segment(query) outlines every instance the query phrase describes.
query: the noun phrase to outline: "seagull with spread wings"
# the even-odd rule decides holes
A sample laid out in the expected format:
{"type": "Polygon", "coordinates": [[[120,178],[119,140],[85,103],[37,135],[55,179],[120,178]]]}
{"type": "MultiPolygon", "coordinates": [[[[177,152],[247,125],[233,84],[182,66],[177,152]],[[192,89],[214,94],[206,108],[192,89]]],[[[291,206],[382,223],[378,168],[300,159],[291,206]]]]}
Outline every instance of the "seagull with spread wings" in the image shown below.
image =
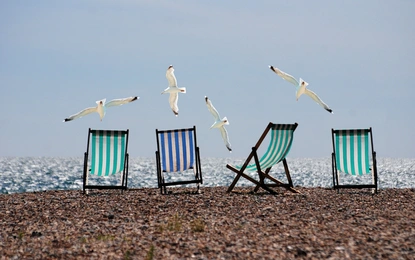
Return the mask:
{"type": "Polygon", "coordinates": [[[169,85],[169,87],[164,90],[161,94],[168,93],[170,94],[169,99],[169,103],[172,110],[176,117],[178,116],[178,110],[179,112],[178,103],[178,93],[186,93],[186,88],[178,88],[176,78],[174,74],[174,69],[172,65],[170,65],[167,70],[166,75],[169,85]]]}
{"type": "Polygon", "coordinates": [[[213,116],[215,120],[214,124],[209,128],[218,128],[220,131],[223,139],[227,148],[230,152],[232,151],[230,141],[229,143],[229,139],[227,131],[224,126],[225,125],[229,125],[229,123],[227,119],[227,117],[220,119],[220,116],[218,112],[212,104],[212,102],[207,98],[209,97],[205,96],[206,106],[207,104],[208,109],[213,116]]]}
{"type": "Polygon", "coordinates": [[[118,106],[132,102],[140,98],[136,96],[132,97],[118,99],[114,99],[106,103],[106,99],[104,99],[96,101],[97,105],[96,107],[92,107],[86,108],[83,110],[79,112],[64,119],[63,123],[64,122],[72,121],[73,120],[95,112],[99,114],[101,122],[105,115],[107,107],[118,106]]]}
{"type": "Polygon", "coordinates": [[[300,82],[299,82],[292,76],[291,75],[284,72],[275,67],[271,66],[269,66],[269,68],[282,78],[287,81],[295,85],[297,90],[296,93],[296,97],[297,101],[302,94],[306,94],[307,95],[311,98],[318,104],[324,108],[326,110],[331,113],[333,113],[332,109],[319,98],[316,93],[315,93],[309,89],[307,89],[308,83],[304,81],[304,80],[300,78],[300,82]]]}

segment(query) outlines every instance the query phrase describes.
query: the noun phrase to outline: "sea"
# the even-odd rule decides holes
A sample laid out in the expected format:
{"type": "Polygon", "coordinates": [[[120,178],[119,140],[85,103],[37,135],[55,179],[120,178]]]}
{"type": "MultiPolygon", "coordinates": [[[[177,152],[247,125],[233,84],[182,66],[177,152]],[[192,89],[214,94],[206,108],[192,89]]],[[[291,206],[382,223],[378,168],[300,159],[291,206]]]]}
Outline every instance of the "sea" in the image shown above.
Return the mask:
{"type": "MultiPolygon", "coordinates": [[[[79,157],[67,158],[41,157],[0,157],[0,194],[5,194],[57,190],[82,190],[83,158],[79,157]]],[[[332,166],[331,157],[325,158],[287,158],[290,173],[294,186],[309,187],[332,187],[332,166]]],[[[377,166],[380,189],[391,188],[415,188],[415,158],[377,158],[377,166]]],[[[239,165],[243,164],[244,159],[226,158],[201,158],[201,164],[203,180],[202,187],[229,186],[235,177],[234,173],[226,168],[226,164],[239,165]]],[[[128,182],[128,188],[157,188],[156,162],[154,158],[136,157],[129,159],[128,182]]],[[[361,176],[341,175],[341,182],[353,184],[358,183],[371,183],[371,174],[361,176]]],[[[89,178],[91,184],[119,184],[119,175],[108,177],[101,177],[93,176],[89,178]]],[[[281,180],[286,180],[283,165],[278,164],[272,168],[270,174],[281,180]]],[[[191,178],[193,173],[176,173],[166,175],[166,181],[191,178]]],[[[237,186],[253,186],[251,182],[242,178],[238,181],[237,186]]],[[[250,173],[254,178],[256,173],[250,173]]]]}

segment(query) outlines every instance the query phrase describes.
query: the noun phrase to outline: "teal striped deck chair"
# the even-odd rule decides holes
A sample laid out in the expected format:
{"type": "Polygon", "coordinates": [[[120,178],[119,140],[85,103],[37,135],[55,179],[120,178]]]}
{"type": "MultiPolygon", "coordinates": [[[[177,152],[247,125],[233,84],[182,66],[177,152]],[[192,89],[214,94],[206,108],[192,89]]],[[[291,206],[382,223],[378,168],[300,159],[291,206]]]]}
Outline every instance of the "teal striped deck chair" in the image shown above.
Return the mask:
{"type": "Polygon", "coordinates": [[[203,183],[200,161],[199,147],[197,146],[196,131],[196,126],[191,127],[193,128],[168,130],[160,130],[156,129],[157,146],[156,157],[158,187],[160,190],[161,194],[167,194],[167,186],[191,184],[197,184],[197,191],[199,194],[199,184],[203,183]]]}
{"type": "Polygon", "coordinates": [[[336,130],[332,129],[332,140],[333,146],[332,161],[333,189],[350,188],[371,188],[375,192],[377,192],[377,188],[378,178],[377,173],[376,152],[374,151],[373,142],[372,128],[367,129],[358,129],[336,130]],[[368,184],[347,184],[344,182],[340,185],[340,173],[356,176],[357,177],[366,174],[372,174],[372,183],[368,184]]]}
{"type": "Polygon", "coordinates": [[[128,168],[129,156],[127,152],[128,142],[129,130],[94,130],[89,128],[88,133],[87,150],[84,155],[83,186],[84,195],[88,189],[118,189],[127,190],[128,168]],[[109,179],[117,178],[118,173],[120,181],[116,180],[117,184],[93,184],[89,184],[89,175],[94,175],[109,179]]]}
{"type": "Polygon", "coordinates": [[[226,167],[237,174],[237,175],[226,192],[231,192],[240,178],[243,177],[257,185],[256,186],[253,192],[257,192],[260,187],[271,193],[276,193],[271,187],[283,187],[294,193],[299,193],[293,187],[293,183],[290,174],[286,158],[290,150],[294,136],[294,132],[298,125],[297,123],[293,124],[275,124],[270,122],[259,139],[256,145],[254,147],[242,166],[234,166],[227,163],[226,167]],[[270,171],[272,167],[282,161],[288,182],[286,183],[271,176],[270,171]],[[258,150],[263,141],[270,132],[270,141],[267,150],[259,160],[258,150]],[[249,172],[257,172],[258,176],[258,180],[248,175],[249,172]],[[253,158],[254,162],[250,163],[253,158]],[[264,183],[266,179],[268,183],[264,183]]]}

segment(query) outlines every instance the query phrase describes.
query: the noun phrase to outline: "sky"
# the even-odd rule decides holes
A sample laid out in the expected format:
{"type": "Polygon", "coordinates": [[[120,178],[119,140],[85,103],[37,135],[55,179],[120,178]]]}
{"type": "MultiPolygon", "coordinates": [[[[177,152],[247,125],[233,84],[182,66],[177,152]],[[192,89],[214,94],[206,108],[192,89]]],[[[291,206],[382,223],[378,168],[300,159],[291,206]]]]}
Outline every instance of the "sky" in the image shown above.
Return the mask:
{"type": "Polygon", "coordinates": [[[228,1],[85,0],[62,1],[48,0],[30,1],[2,0],[0,4],[0,140],[0,157],[11,156],[81,157],[86,150],[88,128],[99,129],[130,129],[129,150],[130,157],[153,157],[156,150],[156,129],[175,129],[196,126],[201,157],[242,158],[247,156],[269,122],[278,123],[298,123],[289,157],[302,158],[330,157],[332,152],[331,129],[373,128],[374,148],[378,157],[415,158],[414,86],[412,82],[415,66],[415,1],[403,0],[329,1],[323,0],[273,1],[228,1]],[[105,98],[109,100],[139,95],[139,100],[123,106],[109,108],[102,122],[95,113],[70,122],[61,122],[67,117],[87,107],[95,106],[95,101],[105,98]],[[331,115],[306,95],[295,101],[295,86],[279,77],[269,69],[269,64],[309,83],[308,88],[316,92],[335,112],[331,115]],[[161,93],[168,85],[165,75],[168,65],[173,65],[179,87],[186,87],[187,93],[178,95],[179,116],[175,117],[168,104],[168,95],[161,93]],[[229,153],[217,129],[209,129],[214,120],[203,101],[207,95],[222,117],[226,116],[230,124],[226,126],[233,151],[229,153]]]}

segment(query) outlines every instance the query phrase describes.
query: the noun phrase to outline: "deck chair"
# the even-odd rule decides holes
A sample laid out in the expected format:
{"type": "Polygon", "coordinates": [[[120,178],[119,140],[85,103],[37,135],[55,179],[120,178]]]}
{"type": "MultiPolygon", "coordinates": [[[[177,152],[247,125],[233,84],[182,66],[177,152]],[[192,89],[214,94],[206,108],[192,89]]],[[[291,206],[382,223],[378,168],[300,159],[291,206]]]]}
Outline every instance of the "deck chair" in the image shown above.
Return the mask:
{"type": "Polygon", "coordinates": [[[196,126],[191,127],[193,128],[168,130],[160,130],[156,129],[157,146],[156,157],[158,187],[160,190],[161,194],[167,194],[167,186],[190,184],[197,184],[197,192],[199,192],[199,184],[203,183],[200,161],[199,147],[197,146],[196,131],[196,126]],[[190,179],[182,176],[188,174],[190,170],[192,174],[190,179]]]}
{"type": "Polygon", "coordinates": [[[372,188],[375,193],[377,192],[377,188],[378,178],[377,173],[376,152],[374,151],[373,142],[372,128],[366,129],[332,130],[332,140],[333,146],[332,161],[333,189],[352,188],[372,188]],[[372,174],[372,184],[340,184],[340,174],[341,172],[345,174],[355,175],[356,176],[366,174],[372,174]]]}
{"type": "Polygon", "coordinates": [[[129,130],[94,130],[89,128],[88,133],[87,150],[84,155],[83,186],[83,193],[85,194],[87,189],[117,189],[126,190],[127,186],[128,172],[129,156],[127,152],[128,142],[129,130]],[[89,174],[104,177],[110,177],[118,174],[120,172],[120,185],[97,184],[93,185],[89,184],[89,174]]]}
{"type": "Polygon", "coordinates": [[[226,192],[231,192],[234,188],[241,176],[252,182],[256,185],[254,192],[257,192],[260,187],[271,193],[276,193],[271,187],[283,187],[294,193],[299,193],[293,188],[293,184],[286,159],[292,144],[294,132],[298,125],[297,123],[293,124],[275,124],[270,122],[254,147],[242,166],[233,166],[227,163],[226,167],[237,174],[237,175],[226,192]],[[282,161],[288,182],[286,183],[271,176],[269,173],[272,167],[282,161]],[[261,144],[270,131],[271,133],[269,147],[259,160],[258,151],[261,144]],[[257,172],[258,176],[258,180],[246,174],[249,172],[257,172]],[[254,159],[254,163],[250,164],[252,158],[254,159]],[[267,178],[268,183],[264,183],[267,178]]]}

